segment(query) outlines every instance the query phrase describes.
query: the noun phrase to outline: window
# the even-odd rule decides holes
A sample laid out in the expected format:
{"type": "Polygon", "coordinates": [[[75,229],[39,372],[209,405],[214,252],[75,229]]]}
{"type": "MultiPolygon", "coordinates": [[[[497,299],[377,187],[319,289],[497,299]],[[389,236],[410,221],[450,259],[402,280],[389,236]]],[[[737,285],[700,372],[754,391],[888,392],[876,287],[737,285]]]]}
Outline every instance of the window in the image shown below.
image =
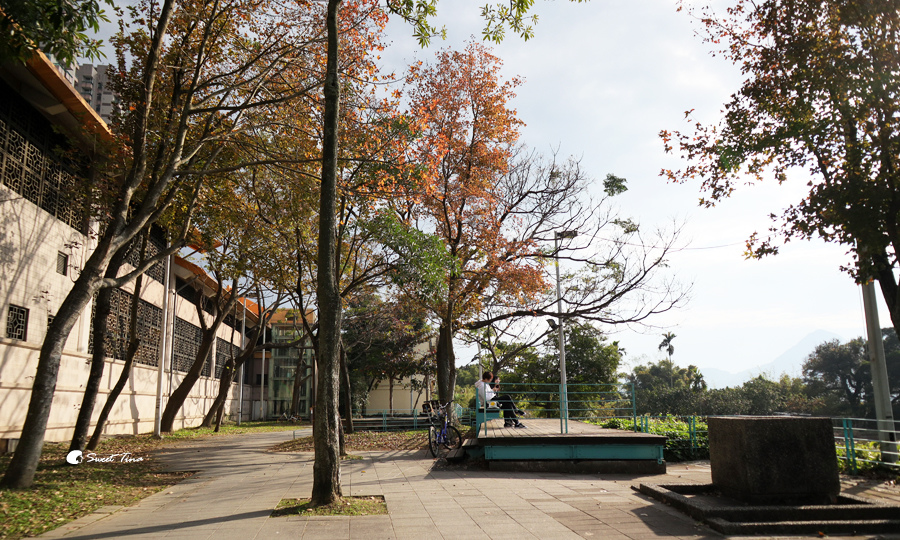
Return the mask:
{"type": "Polygon", "coordinates": [[[57,260],[56,265],[56,272],[64,276],[67,276],[68,262],[69,256],[62,252],[58,252],[57,260]]]}
{"type": "Polygon", "coordinates": [[[9,307],[7,321],[7,337],[13,339],[27,341],[27,332],[28,314],[29,310],[20,306],[10,305],[9,307]]]}

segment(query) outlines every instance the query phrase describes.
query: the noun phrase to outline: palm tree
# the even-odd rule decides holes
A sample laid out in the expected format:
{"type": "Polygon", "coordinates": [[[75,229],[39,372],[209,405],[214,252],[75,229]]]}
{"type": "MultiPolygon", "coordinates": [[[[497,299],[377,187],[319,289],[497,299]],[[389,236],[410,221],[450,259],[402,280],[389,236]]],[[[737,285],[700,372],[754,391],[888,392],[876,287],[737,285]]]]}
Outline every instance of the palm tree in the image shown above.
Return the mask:
{"type": "Polygon", "coordinates": [[[657,349],[661,350],[665,349],[668,354],[669,360],[671,363],[671,358],[674,351],[674,347],[672,344],[672,342],[676,336],[675,334],[670,332],[666,332],[663,336],[663,340],[657,349]]]}
{"type": "Polygon", "coordinates": [[[670,387],[673,387],[674,383],[673,378],[675,368],[672,364],[671,358],[674,351],[674,347],[672,342],[676,336],[674,333],[668,332],[663,334],[663,341],[659,344],[658,350],[666,350],[668,354],[669,367],[670,371],[670,387]]]}

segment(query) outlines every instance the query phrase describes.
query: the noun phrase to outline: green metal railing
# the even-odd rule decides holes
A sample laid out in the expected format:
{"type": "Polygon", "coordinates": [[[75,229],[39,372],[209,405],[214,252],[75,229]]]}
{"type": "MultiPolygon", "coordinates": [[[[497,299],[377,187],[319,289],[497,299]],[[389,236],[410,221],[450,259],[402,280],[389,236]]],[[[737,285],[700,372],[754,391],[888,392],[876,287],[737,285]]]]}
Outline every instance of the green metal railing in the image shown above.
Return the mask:
{"type": "MultiPolygon", "coordinates": [[[[634,389],[632,384],[569,384],[565,386],[554,383],[503,383],[499,390],[499,395],[509,395],[518,408],[526,412],[527,416],[537,418],[560,419],[560,433],[568,433],[568,420],[593,421],[627,418],[636,424],[636,407],[634,397],[634,389]]],[[[476,407],[481,408],[480,397],[476,394],[476,407]]]]}
{"type": "Polygon", "coordinates": [[[900,452],[898,452],[898,441],[900,433],[900,422],[894,421],[880,421],[872,419],[846,418],[834,418],[833,422],[838,459],[842,460],[846,466],[846,470],[851,474],[857,474],[862,469],[869,469],[877,467],[886,467],[900,469],[900,452]]]}
{"type": "Polygon", "coordinates": [[[430,424],[428,415],[419,409],[368,409],[364,411],[353,410],[354,431],[399,431],[427,429],[430,424]]]}
{"type": "MultiPolygon", "coordinates": [[[[708,431],[705,417],[693,416],[677,416],[673,415],[657,416],[641,415],[638,419],[638,431],[666,436],[665,454],[668,461],[682,461],[708,459],[709,453],[708,431]]],[[[629,425],[622,428],[628,429],[629,425]]]]}
{"type": "MultiPolygon", "coordinates": [[[[878,467],[886,467],[900,469],[900,454],[897,443],[900,433],[900,422],[882,423],[872,419],[846,418],[832,418],[837,458],[844,462],[846,473],[857,474],[862,470],[878,467]]],[[[637,425],[640,432],[653,433],[667,436],[666,451],[666,459],[672,461],[691,459],[707,459],[709,450],[708,437],[705,417],[697,416],[661,416],[653,417],[645,415],[638,417],[637,425]]],[[[616,427],[624,429],[632,428],[628,424],[616,427]]]]}
{"type": "MultiPolygon", "coordinates": [[[[365,411],[353,410],[354,430],[359,431],[397,431],[420,430],[428,429],[431,424],[429,414],[421,409],[366,409],[365,411]]],[[[469,425],[474,421],[474,417],[468,409],[454,403],[454,413],[459,422],[465,425],[469,425]]]]}

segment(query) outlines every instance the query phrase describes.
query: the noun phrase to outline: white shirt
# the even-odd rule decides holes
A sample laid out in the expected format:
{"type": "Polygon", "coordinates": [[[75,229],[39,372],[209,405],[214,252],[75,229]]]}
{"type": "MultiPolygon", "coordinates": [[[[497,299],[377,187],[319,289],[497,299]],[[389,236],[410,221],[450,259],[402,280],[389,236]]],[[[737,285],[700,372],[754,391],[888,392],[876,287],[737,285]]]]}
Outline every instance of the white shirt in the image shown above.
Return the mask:
{"type": "Polygon", "coordinates": [[[475,384],[478,397],[478,406],[483,407],[494,398],[496,394],[489,384],[482,380],[478,380],[475,384]]]}

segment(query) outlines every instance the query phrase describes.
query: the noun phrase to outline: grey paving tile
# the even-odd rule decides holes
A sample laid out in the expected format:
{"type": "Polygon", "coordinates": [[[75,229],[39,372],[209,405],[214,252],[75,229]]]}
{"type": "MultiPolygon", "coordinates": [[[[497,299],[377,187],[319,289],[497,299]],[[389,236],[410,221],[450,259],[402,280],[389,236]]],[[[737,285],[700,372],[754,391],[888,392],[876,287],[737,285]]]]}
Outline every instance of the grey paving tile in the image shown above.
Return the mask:
{"type": "Polygon", "coordinates": [[[347,518],[268,518],[272,508],[284,497],[308,498],[311,488],[311,455],[268,454],[257,449],[282,435],[270,434],[262,437],[237,438],[219,448],[200,442],[187,449],[159,456],[174,468],[194,467],[201,472],[185,482],[151,496],[134,507],[120,510],[95,521],[86,520],[76,529],[67,529],[66,538],[140,538],[211,538],[219,540],[238,538],[269,540],[276,538],[391,540],[511,538],[515,540],[600,537],[622,540],[655,533],[696,539],[717,537],[651,502],[635,496],[629,487],[635,478],[600,478],[594,475],[569,476],[557,474],[508,473],[472,470],[433,470],[435,462],[407,452],[362,452],[363,460],[344,465],[345,494],[385,496],[390,515],[347,518]]]}

